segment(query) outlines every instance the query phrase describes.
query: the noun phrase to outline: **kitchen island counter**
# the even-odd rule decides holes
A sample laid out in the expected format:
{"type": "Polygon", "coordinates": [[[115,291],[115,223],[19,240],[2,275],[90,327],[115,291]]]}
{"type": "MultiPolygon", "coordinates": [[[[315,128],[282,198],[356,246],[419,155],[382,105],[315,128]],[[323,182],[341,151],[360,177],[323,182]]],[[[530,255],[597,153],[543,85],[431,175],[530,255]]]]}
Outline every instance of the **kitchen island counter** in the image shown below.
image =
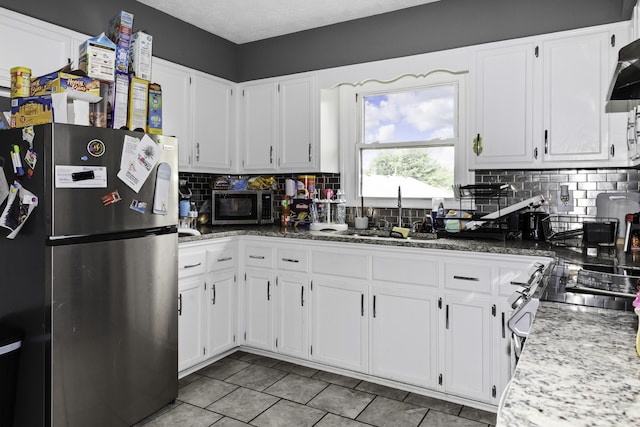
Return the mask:
{"type": "Polygon", "coordinates": [[[548,302],[541,302],[530,334],[498,415],[498,426],[512,427],[531,426],[640,426],[640,359],[636,353],[635,347],[637,316],[631,312],[591,308],[548,302]]]}

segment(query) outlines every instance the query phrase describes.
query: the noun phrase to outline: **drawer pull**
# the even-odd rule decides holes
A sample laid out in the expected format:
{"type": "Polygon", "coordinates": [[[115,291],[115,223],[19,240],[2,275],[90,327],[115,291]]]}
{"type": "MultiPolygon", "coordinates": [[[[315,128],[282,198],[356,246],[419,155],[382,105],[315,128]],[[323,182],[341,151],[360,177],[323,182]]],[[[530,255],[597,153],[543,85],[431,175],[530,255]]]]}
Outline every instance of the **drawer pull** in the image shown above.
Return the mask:
{"type": "Polygon", "coordinates": [[[479,278],[463,276],[454,275],[453,278],[458,280],[473,281],[477,281],[481,280],[479,278]]]}
{"type": "Polygon", "coordinates": [[[225,257],[223,258],[218,258],[217,261],[220,262],[224,262],[232,260],[232,257],[225,257]]]}
{"type": "Polygon", "coordinates": [[[266,258],[263,256],[253,255],[249,255],[249,258],[252,259],[259,259],[261,260],[266,258]]]}
{"type": "Polygon", "coordinates": [[[513,281],[511,281],[510,284],[512,285],[521,286],[525,287],[529,285],[528,284],[523,282],[513,281]]]}
{"type": "Polygon", "coordinates": [[[197,264],[193,264],[185,265],[182,267],[185,269],[197,267],[202,265],[201,261],[200,263],[199,261],[197,264]]]}
{"type": "Polygon", "coordinates": [[[282,258],[282,261],[287,262],[295,263],[299,263],[299,260],[290,258],[282,258]]]}

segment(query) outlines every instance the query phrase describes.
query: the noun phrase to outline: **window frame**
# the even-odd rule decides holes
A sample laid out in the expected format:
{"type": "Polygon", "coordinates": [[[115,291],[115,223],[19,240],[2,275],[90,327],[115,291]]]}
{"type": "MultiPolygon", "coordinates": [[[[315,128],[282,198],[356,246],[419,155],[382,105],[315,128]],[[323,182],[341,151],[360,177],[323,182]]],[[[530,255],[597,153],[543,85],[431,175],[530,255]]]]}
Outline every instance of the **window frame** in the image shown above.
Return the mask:
{"type": "MultiPolygon", "coordinates": [[[[456,96],[454,108],[454,123],[456,136],[450,139],[414,142],[390,143],[376,143],[380,148],[405,147],[424,147],[441,145],[453,145],[455,150],[454,169],[454,184],[464,185],[473,181],[473,174],[468,170],[463,141],[467,138],[467,71],[454,72],[447,70],[435,70],[424,74],[405,74],[391,80],[383,81],[371,79],[352,85],[339,85],[342,125],[341,138],[343,146],[341,164],[341,175],[348,205],[358,206],[361,202],[361,148],[371,148],[374,144],[364,144],[364,97],[382,94],[412,91],[447,85],[455,86],[456,96]]],[[[366,197],[365,206],[385,208],[397,207],[397,197],[366,197]]],[[[412,208],[431,208],[431,198],[419,198],[403,199],[403,207],[412,208]]],[[[450,203],[454,200],[453,196],[444,201],[450,203]]]]}

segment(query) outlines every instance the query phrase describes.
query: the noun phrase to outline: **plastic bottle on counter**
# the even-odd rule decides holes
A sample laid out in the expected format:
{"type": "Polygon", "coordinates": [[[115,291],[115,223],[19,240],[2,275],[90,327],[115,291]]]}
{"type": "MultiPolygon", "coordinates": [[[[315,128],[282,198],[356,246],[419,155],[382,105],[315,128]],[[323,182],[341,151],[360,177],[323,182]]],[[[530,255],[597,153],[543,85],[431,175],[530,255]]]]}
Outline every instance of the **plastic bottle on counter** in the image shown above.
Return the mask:
{"type": "Polygon", "coordinates": [[[197,221],[198,213],[195,201],[190,203],[189,218],[189,225],[191,229],[196,229],[197,227],[197,221]]]}

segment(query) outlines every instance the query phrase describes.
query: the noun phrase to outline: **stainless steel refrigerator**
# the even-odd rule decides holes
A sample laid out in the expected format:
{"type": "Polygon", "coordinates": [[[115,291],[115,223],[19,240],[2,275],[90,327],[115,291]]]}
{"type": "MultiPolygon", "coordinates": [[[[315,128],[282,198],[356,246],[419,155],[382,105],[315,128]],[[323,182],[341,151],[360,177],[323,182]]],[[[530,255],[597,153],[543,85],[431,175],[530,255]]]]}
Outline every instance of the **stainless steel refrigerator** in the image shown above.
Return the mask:
{"type": "Polygon", "coordinates": [[[3,212],[9,202],[22,209],[21,228],[13,237],[14,223],[0,229],[0,321],[25,331],[18,374],[15,426],[126,426],[136,423],[177,398],[177,175],[177,142],[174,138],[127,131],[59,124],[34,126],[32,135],[20,129],[0,131],[0,157],[4,158],[3,170],[9,185],[18,182],[21,188],[12,200],[9,196],[0,206],[3,212]],[[37,205],[27,217],[29,193],[37,198],[37,205]],[[15,162],[18,152],[20,169],[15,162]]]}

